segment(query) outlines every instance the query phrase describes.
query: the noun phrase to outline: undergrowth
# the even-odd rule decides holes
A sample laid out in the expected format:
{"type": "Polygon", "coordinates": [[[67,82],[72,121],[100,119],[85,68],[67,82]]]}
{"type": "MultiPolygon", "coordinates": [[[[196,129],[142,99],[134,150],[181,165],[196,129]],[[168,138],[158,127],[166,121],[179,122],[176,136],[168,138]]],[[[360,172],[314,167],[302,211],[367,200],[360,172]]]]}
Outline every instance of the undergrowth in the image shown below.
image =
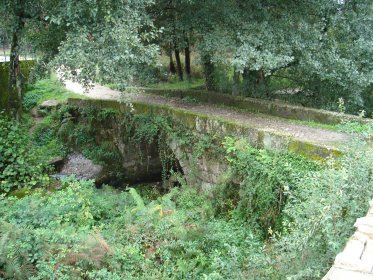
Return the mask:
{"type": "Polygon", "coordinates": [[[251,273],[245,269],[245,262],[252,252],[260,252],[260,242],[250,230],[234,222],[221,219],[213,219],[213,210],[208,198],[194,189],[185,187],[181,189],[175,188],[169,193],[149,203],[145,203],[140,194],[132,188],[127,192],[119,192],[107,187],[94,191],[93,182],[77,181],[71,179],[65,182],[62,190],[51,193],[38,191],[20,200],[8,199],[0,201],[0,238],[2,245],[0,251],[0,272],[4,278],[29,279],[51,279],[57,277],[61,279],[194,279],[198,278],[213,279],[240,279],[251,273]],[[24,211],[32,207],[33,211],[24,211]]]}
{"type": "MultiPolygon", "coordinates": [[[[338,164],[332,160],[322,168],[287,154],[276,155],[251,148],[244,144],[227,139],[224,144],[228,150],[227,156],[235,172],[253,175],[257,183],[250,185],[244,180],[239,187],[238,204],[232,203],[232,214],[222,212],[215,200],[222,202],[227,198],[224,192],[212,199],[197,189],[184,184],[163,195],[153,196],[147,192],[144,198],[142,193],[132,188],[120,192],[107,186],[95,190],[93,181],[78,181],[72,178],[65,179],[60,190],[49,192],[40,189],[21,199],[9,197],[0,199],[0,274],[6,279],[130,279],[320,279],[329,267],[336,254],[343,246],[353,230],[352,225],[355,218],[364,215],[371,192],[371,172],[367,165],[370,161],[362,151],[340,160],[338,164]],[[278,195],[272,204],[267,204],[259,188],[266,184],[282,188],[283,198],[281,226],[271,229],[268,236],[263,236],[254,224],[256,220],[260,224],[259,212],[266,218],[266,211],[276,211],[279,204],[278,195]],[[285,166],[284,171],[270,169],[276,164],[285,166]],[[284,175],[271,177],[275,174],[284,175]],[[249,200],[255,197],[259,200],[249,200]]],[[[267,188],[269,198],[273,192],[267,188]]]]}
{"type": "Polygon", "coordinates": [[[0,169],[8,178],[1,177],[3,190],[8,191],[14,188],[44,186],[45,172],[38,167],[38,160],[44,163],[48,155],[68,152],[62,142],[70,148],[78,148],[94,160],[118,164],[122,159],[110,139],[116,124],[122,128],[116,133],[126,145],[133,145],[132,153],[141,153],[141,144],[156,144],[165,171],[175,158],[168,145],[173,141],[190,151],[190,157],[197,162],[207,154],[213,158],[223,155],[229,168],[213,191],[213,197],[209,196],[197,185],[188,184],[181,174],[171,173],[179,179],[180,187],[171,188],[165,193],[154,187],[140,190],[129,187],[121,191],[105,186],[96,190],[93,181],[78,181],[73,178],[66,178],[57,189],[37,188],[22,198],[0,195],[0,279],[256,279],[307,279],[314,280],[322,278],[354,230],[352,226],[356,218],[365,215],[371,195],[373,159],[368,145],[361,142],[350,144],[351,149],[344,157],[337,159],[330,158],[323,164],[315,163],[293,154],[255,149],[242,140],[231,137],[223,139],[213,135],[195,135],[167,117],[148,115],[119,115],[118,111],[64,106],[58,111],[54,111],[34,130],[32,139],[27,139],[27,131],[6,119],[0,119],[1,152],[0,169]],[[40,151],[44,149],[45,155],[40,158],[40,151]],[[5,165],[11,172],[3,172],[5,165]]]}
{"type": "Polygon", "coordinates": [[[29,85],[26,93],[23,99],[23,108],[27,111],[29,111],[36,106],[41,104],[44,101],[52,99],[59,101],[64,101],[70,98],[84,98],[84,96],[68,91],[61,83],[56,77],[52,77],[47,79],[39,80],[33,84],[29,85]]]}
{"type": "Polygon", "coordinates": [[[46,185],[48,183],[49,179],[47,175],[48,166],[44,158],[43,151],[33,145],[29,138],[28,132],[25,126],[9,118],[0,111],[0,193],[7,193],[13,190],[25,188],[28,189],[33,187],[46,185]]]}

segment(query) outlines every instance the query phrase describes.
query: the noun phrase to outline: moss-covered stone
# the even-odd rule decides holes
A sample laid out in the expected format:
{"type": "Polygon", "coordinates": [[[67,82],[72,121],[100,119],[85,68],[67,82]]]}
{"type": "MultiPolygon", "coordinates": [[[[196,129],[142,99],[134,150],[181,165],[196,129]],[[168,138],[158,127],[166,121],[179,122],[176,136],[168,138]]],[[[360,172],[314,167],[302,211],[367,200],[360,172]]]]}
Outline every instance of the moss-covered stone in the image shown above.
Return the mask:
{"type": "Polygon", "coordinates": [[[347,120],[355,122],[364,123],[368,121],[355,116],[322,110],[291,105],[284,103],[237,96],[232,96],[225,94],[220,94],[215,92],[190,90],[169,90],[146,88],[142,88],[146,93],[164,96],[170,96],[180,98],[190,97],[202,102],[227,106],[245,110],[256,113],[261,113],[284,118],[305,121],[312,121],[324,124],[338,124],[342,121],[347,120]]]}
{"type": "MultiPolygon", "coordinates": [[[[228,121],[224,119],[215,118],[207,115],[188,111],[183,109],[175,108],[166,105],[150,104],[135,102],[133,105],[135,110],[134,114],[150,114],[158,116],[167,116],[178,122],[183,124],[187,128],[198,133],[223,136],[234,136],[246,139],[249,143],[255,147],[278,150],[289,150],[315,160],[321,160],[329,156],[338,156],[342,154],[338,146],[332,148],[324,146],[320,144],[315,144],[304,141],[295,140],[286,134],[281,134],[250,126],[237,122],[228,121]]],[[[131,108],[115,101],[88,100],[70,99],[68,104],[80,106],[96,106],[101,109],[106,108],[118,109],[123,113],[131,113],[131,108]]]]}
{"type": "Polygon", "coordinates": [[[342,156],[342,152],[336,149],[316,145],[311,143],[298,141],[296,140],[291,140],[288,146],[288,150],[293,152],[304,156],[313,160],[321,161],[321,162],[325,161],[326,158],[331,156],[336,158],[342,156]]]}
{"type": "MultiPolygon", "coordinates": [[[[6,109],[8,105],[9,97],[9,62],[3,62],[1,63],[0,64],[0,109],[6,109]]],[[[32,61],[21,61],[21,65],[22,73],[23,77],[25,77],[27,82],[29,77],[30,71],[34,64],[34,62],[32,61]]],[[[24,90],[26,89],[25,87],[24,90]]]]}

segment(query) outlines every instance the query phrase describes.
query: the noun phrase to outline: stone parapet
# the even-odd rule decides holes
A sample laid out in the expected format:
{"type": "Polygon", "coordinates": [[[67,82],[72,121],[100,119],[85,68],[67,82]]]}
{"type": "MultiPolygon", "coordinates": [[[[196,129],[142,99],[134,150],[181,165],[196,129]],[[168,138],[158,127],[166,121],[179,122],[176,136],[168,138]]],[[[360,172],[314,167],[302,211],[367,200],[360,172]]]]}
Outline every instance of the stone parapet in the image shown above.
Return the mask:
{"type": "Polygon", "coordinates": [[[362,119],[357,116],[324,110],[293,105],[277,101],[271,101],[246,97],[236,96],[203,90],[170,90],[150,88],[141,88],[144,92],[149,94],[174,97],[183,98],[188,97],[193,98],[201,102],[222,105],[239,109],[266,114],[283,118],[307,121],[312,121],[327,124],[338,124],[344,121],[364,123],[372,122],[368,119],[362,119]]]}
{"type": "MultiPolygon", "coordinates": [[[[240,122],[234,122],[227,119],[183,109],[173,107],[166,105],[143,103],[145,102],[133,102],[132,104],[137,114],[145,114],[162,115],[170,117],[176,121],[181,123],[193,131],[204,134],[206,133],[214,135],[227,136],[233,136],[246,139],[253,147],[262,148],[270,150],[287,150],[304,156],[311,159],[321,161],[330,156],[337,157],[343,155],[343,148],[351,138],[346,135],[345,139],[332,141],[326,141],[323,139],[317,139],[317,141],[311,141],[291,136],[285,131],[269,129],[265,126],[256,125],[252,125],[240,122]]],[[[79,107],[90,106],[94,106],[98,108],[111,108],[116,109],[124,113],[132,110],[125,104],[110,100],[91,100],[69,99],[68,103],[79,107]]]]}

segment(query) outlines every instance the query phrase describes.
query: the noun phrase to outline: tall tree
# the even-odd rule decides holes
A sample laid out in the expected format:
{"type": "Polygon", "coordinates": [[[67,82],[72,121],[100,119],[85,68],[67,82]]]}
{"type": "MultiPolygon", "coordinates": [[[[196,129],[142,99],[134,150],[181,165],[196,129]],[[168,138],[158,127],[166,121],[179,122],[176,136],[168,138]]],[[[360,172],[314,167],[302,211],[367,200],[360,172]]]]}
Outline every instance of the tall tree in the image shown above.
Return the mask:
{"type": "Polygon", "coordinates": [[[62,77],[78,80],[87,86],[98,78],[105,82],[109,81],[125,84],[130,81],[135,68],[139,65],[152,62],[158,50],[156,45],[149,43],[158,35],[145,11],[146,6],[150,4],[152,0],[119,0],[83,0],[79,1],[69,0],[65,1],[59,0],[2,0],[0,11],[0,22],[11,36],[10,86],[8,108],[16,118],[20,117],[22,106],[22,75],[19,60],[21,40],[25,39],[27,33],[34,46],[44,53],[55,69],[61,70],[62,77]],[[48,42],[48,38],[55,39],[48,42]]]}
{"type": "MultiPolygon", "coordinates": [[[[372,22],[373,8],[371,1],[367,0],[335,1],[326,0],[318,1],[299,1],[251,0],[247,1],[239,0],[229,1],[218,0],[214,1],[191,1],[190,6],[197,5],[193,17],[193,30],[196,38],[195,43],[200,51],[202,58],[210,57],[212,63],[225,65],[242,74],[244,83],[250,93],[257,93],[262,88],[268,87],[271,76],[281,73],[290,74],[292,79],[298,81],[298,87],[310,90],[315,93],[315,98],[336,99],[342,95],[357,104],[363,104],[363,95],[368,96],[367,90],[372,87],[372,34],[373,26],[372,22]]],[[[202,63],[209,67],[204,70],[212,69],[207,62],[204,58],[202,63]]],[[[237,84],[237,74],[233,75],[237,84]]]]}
{"type": "Polygon", "coordinates": [[[154,21],[156,27],[162,30],[162,34],[158,38],[158,44],[163,48],[167,49],[170,44],[173,46],[173,50],[175,53],[177,72],[180,80],[183,80],[183,69],[180,55],[183,50],[185,57],[184,63],[185,71],[188,81],[191,77],[191,48],[193,41],[193,31],[196,18],[193,16],[196,6],[193,1],[185,0],[178,1],[174,0],[156,0],[148,11],[155,20],[154,21]]]}
{"type": "Polygon", "coordinates": [[[13,1],[7,0],[2,0],[3,2],[0,9],[0,16],[2,19],[2,28],[9,32],[11,46],[9,68],[9,76],[8,91],[3,93],[8,96],[1,98],[6,101],[5,107],[15,118],[19,120],[22,112],[22,89],[23,79],[20,62],[20,51],[21,39],[24,33],[25,24],[28,19],[32,17],[30,12],[37,13],[37,9],[31,6],[29,1],[25,0],[17,0],[13,1]]]}

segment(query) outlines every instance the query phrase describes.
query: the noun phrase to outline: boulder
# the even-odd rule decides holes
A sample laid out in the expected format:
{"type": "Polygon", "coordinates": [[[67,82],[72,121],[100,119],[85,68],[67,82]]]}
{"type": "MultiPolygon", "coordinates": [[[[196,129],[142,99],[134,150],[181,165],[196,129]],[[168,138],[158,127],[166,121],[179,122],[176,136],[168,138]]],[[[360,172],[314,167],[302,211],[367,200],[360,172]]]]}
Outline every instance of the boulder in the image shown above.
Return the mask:
{"type": "Polygon", "coordinates": [[[78,179],[93,179],[97,181],[102,181],[105,176],[103,166],[94,163],[93,161],[88,159],[79,153],[75,153],[68,156],[61,170],[60,175],[68,176],[73,175],[78,179]]]}
{"type": "Polygon", "coordinates": [[[47,100],[41,103],[39,106],[40,109],[53,110],[51,109],[56,108],[60,106],[62,104],[58,101],[53,99],[51,100],[47,100]]]}
{"type": "Polygon", "coordinates": [[[38,107],[35,107],[31,109],[31,114],[33,118],[41,118],[43,115],[44,114],[40,113],[38,107]]]}

